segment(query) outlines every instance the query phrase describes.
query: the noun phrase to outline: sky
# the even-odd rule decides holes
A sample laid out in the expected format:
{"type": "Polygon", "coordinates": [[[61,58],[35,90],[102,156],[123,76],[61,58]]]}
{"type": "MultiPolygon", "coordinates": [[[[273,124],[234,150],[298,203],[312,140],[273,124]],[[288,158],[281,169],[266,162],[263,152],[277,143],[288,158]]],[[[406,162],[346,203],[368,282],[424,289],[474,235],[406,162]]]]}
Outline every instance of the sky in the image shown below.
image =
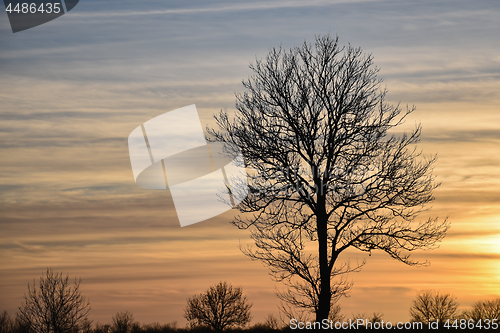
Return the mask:
{"type": "Polygon", "coordinates": [[[372,54],[388,91],[387,102],[417,107],[401,129],[410,129],[421,122],[423,130],[419,147],[428,155],[439,154],[433,171],[441,185],[436,191],[432,209],[420,217],[448,218],[451,228],[437,250],[414,253],[414,258],[432,262],[428,267],[408,267],[377,251],[369,257],[354,250],[343,255],[345,259],[368,261],[362,272],[349,275],[354,284],[349,298],[340,299],[343,314],[350,317],[358,313],[383,312],[385,320],[402,321],[409,320],[409,308],[419,289],[435,289],[454,294],[464,310],[476,301],[500,296],[500,111],[500,3],[496,0],[469,0],[235,1],[82,0],[70,13],[43,25],[17,33],[11,31],[6,12],[0,11],[0,309],[15,314],[29,285],[49,268],[82,279],[81,291],[91,302],[90,319],[107,324],[116,312],[129,310],[140,323],[187,323],[183,316],[186,299],[223,280],[241,288],[252,304],[253,323],[262,322],[269,313],[277,314],[279,302],[273,292],[282,286],[271,280],[265,267],[243,255],[238,246],[249,243],[249,233],[229,224],[236,212],[232,210],[203,222],[180,228],[169,191],[142,190],[134,183],[126,140],[133,129],[157,115],[195,103],[203,126],[213,124],[213,114],[222,109],[235,110],[235,92],[243,92],[241,81],[251,75],[249,64],[265,56],[272,47],[288,48],[314,41],[315,35],[338,35],[341,44],[350,44],[372,54]]]}

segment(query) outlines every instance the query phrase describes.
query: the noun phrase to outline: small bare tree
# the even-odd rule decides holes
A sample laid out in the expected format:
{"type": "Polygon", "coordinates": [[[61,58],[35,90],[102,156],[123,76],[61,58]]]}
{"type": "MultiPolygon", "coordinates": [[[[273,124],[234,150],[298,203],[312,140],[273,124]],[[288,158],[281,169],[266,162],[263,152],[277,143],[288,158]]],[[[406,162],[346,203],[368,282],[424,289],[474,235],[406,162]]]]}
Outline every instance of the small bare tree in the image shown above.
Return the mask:
{"type": "Polygon", "coordinates": [[[124,312],[119,312],[113,316],[112,320],[111,333],[132,333],[135,328],[138,332],[139,325],[134,319],[133,315],[129,310],[124,312]]]}
{"type": "MultiPolygon", "coordinates": [[[[371,55],[366,55],[358,48],[340,46],[337,38],[317,37],[314,47],[306,43],[290,50],[272,49],[267,56],[250,67],[254,74],[242,83],[247,91],[237,95],[235,118],[223,110],[216,118],[219,129],[207,129],[210,140],[226,144],[226,153],[234,156],[241,151],[248,171],[248,195],[237,207],[243,214],[232,221],[238,228],[249,228],[256,246],[244,250],[245,254],[269,267],[273,278],[287,286],[287,290],[277,295],[286,303],[315,313],[317,322],[328,318],[331,306],[351,288],[342,274],[359,269],[362,264],[353,268],[337,259],[348,249],[356,249],[369,253],[374,250],[384,251],[391,257],[408,265],[423,264],[410,259],[410,252],[420,249],[432,249],[445,235],[448,225],[432,218],[419,222],[415,219],[433,199],[432,191],[440,184],[435,183],[432,168],[436,157],[424,158],[414,145],[418,142],[421,131],[419,124],[409,133],[396,133],[397,128],[414,109],[403,110],[385,102],[386,91],[382,88],[371,55]]],[[[240,200],[247,194],[246,183],[231,188],[232,194],[240,200]]]]}
{"type": "Polygon", "coordinates": [[[13,333],[14,322],[6,310],[2,314],[0,314],[0,333],[13,333]]]}
{"type": "Polygon", "coordinates": [[[37,288],[34,280],[33,285],[28,284],[28,294],[24,296],[24,300],[19,310],[19,318],[21,325],[28,327],[32,331],[38,333],[71,333],[78,332],[88,321],[88,313],[90,310],[90,303],[80,292],[80,288],[81,279],[71,283],[68,276],[63,277],[61,273],[55,273],[48,267],[45,277],[41,277],[37,288]]]}
{"type": "Polygon", "coordinates": [[[222,282],[214,286],[212,286],[205,292],[188,299],[188,304],[185,310],[185,318],[190,322],[191,326],[208,326],[215,330],[220,331],[230,328],[243,327],[251,321],[250,310],[252,304],[248,303],[246,297],[242,293],[242,289],[238,287],[234,288],[226,282],[222,282]]]}
{"type": "MultiPolygon", "coordinates": [[[[359,319],[364,319],[368,320],[365,322],[364,326],[367,327],[367,322],[369,322],[373,324],[376,323],[381,323],[383,320],[383,313],[379,312],[373,312],[371,316],[366,312],[362,312],[364,313],[356,313],[358,314],[352,316],[350,320],[354,322],[355,322],[359,319]]],[[[369,328],[370,324],[368,324],[369,328]]]]}
{"type": "Polygon", "coordinates": [[[264,327],[274,330],[279,330],[287,326],[282,324],[279,318],[272,314],[268,314],[264,323],[264,327]]]}
{"type": "Polygon", "coordinates": [[[410,310],[411,319],[415,322],[421,322],[427,325],[431,321],[439,320],[440,325],[449,319],[456,319],[457,315],[457,309],[460,304],[456,301],[456,297],[448,293],[441,293],[437,291],[427,290],[418,292],[416,299],[412,303],[410,310]]]}
{"type": "Polygon", "coordinates": [[[108,324],[104,324],[96,323],[95,328],[93,332],[94,333],[110,333],[111,331],[111,326],[108,324]]]}
{"type": "Polygon", "coordinates": [[[500,321],[500,298],[497,298],[493,300],[479,301],[472,305],[472,309],[465,311],[463,315],[466,319],[473,319],[475,323],[480,321],[479,320],[491,319],[496,319],[500,321]]]}

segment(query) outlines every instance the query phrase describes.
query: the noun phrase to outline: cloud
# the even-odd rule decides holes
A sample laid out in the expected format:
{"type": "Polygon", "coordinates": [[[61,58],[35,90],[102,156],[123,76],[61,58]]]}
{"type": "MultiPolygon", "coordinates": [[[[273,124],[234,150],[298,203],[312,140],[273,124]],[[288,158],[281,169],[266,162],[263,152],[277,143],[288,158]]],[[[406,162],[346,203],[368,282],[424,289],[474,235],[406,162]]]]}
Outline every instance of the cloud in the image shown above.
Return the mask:
{"type": "MultiPolygon", "coordinates": [[[[500,131],[497,129],[481,128],[483,129],[464,129],[458,130],[454,129],[450,130],[440,131],[434,129],[429,131],[425,131],[424,135],[422,136],[422,140],[426,141],[435,142],[451,142],[457,145],[464,142],[473,143],[485,143],[483,142],[497,143],[500,139],[500,131]]],[[[492,165],[498,165],[498,161],[492,157],[492,165]]],[[[484,160],[482,164],[484,166],[484,160]]]]}
{"type": "Polygon", "coordinates": [[[194,2],[191,8],[181,7],[183,8],[174,8],[147,10],[139,10],[135,7],[128,10],[115,11],[109,12],[97,11],[89,5],[90,11],[80,12],[74,13],[73,16],[78,17],[98,17],[103,16],[107,17],[120,16],[166,15],[167,14],[179,15],[186,14],[223,13],[257,11],[265,11],[288,8],[319,7],[327,7],[342,4],[362,3],[371,2],[380,2],[380,0],[336,0],[332,1],[318,0],[313,0],[306,3],[299,1],[284,0],[271,2],[261,1],[252,1],[251,3],[240,1],[235,1],[230,3],[223,1],[217,1],[211,2],[209,7],[204,3],[198,2],[194,2]]]}

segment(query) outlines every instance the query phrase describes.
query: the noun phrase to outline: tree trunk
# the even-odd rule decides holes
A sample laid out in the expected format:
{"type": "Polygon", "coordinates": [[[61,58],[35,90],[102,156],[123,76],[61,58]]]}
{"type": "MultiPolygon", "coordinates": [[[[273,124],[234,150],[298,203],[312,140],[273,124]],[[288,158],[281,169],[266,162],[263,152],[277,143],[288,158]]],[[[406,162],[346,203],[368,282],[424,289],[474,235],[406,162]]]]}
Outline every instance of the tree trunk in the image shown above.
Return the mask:
{"type": "Polygon", "coordinates": [[[330,311],[331,293],[331,278],[330,270],[328,266],[328,251],[327,228],[326,204],[324,196],[318,196],[317,228],[319,252],[320,287],[320,291],[318,309],[316,315],[316,321],[320,322],[324,319],[327,319],[330,311]]]}

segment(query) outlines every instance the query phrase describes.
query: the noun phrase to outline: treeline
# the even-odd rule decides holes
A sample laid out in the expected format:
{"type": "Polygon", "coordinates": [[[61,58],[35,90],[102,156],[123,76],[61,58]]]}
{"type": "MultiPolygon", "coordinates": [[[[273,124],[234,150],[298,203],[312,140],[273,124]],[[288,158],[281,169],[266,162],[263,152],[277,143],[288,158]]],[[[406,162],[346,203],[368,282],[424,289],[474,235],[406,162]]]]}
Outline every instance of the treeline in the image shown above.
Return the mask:
{"type": "MultiPolygon", "coordinates": [[[[15,316],[11,316],[5,311],[0,314],[0,333],[104,333],[193,332],[218,331],[233,332],[267,332],[305,330],[316,330],[319,326],[314,321],[313,313],[294,308],[283,306],[278,317],[270,314],[264,323],[250,325],[252,305],[243,294],[242,289],[223,282],[209,288],[205,291],[188,299],[183,313],[189,324],[184,328],[177,327],[177,323],[163,324],[155,323],[142,325],[134,319],[133,314],[128,311],[115,313],[110,324],[93,323],[88,317],[90,302],[82,296],[79,289],[81,280],[70,281],[68,276],[63,277],[62,273],[54,273],[49,267],[45,276],[41,277],[38,285],[28,285],[28,293],[24,295],[24,299],[15,316]]],[[[418,292],[409,309],[410,321],[405,324],[422,323],[420,329],[474,330],[472,331],[498,330],[500,323],[500,298],[475,302],[470,309],[458,312],[459,304],[455,295],[430,290],[418,292]]],[[[374,313],[370,316],[365,313],[348,317],[342,314],[340,306],[333,305],[327,323],[327,329],[351,330],[353,321],[358,323],[358,319],[364,319],[363,324],[357,324],[355,329],[392,329],[396,323],[385,322],[382,313],[374,313]]]]}
{"type": "MultiPolygon", "coordinates": [[[[47,332],[56,333],[150,333],[191,332],[214,332],[213,328],[206,326],[178,327],[176,322],[165,324],[156,323],[148,324],[142,324],[134,320],[132,312],[120,312],[113,316],[111,324],[106,324],[94,323],[90,320],[86,320],[70,330],[53,330],[47,332]]],[[[5,310],[0,316],[0,333],[44,333],[48,331],[37,332],[21,322],[18,316],[11,317],[5,310]]],[[[289,331],[288,327],[280,329],[276,325],[277,321],[273,316],[269,316],[265,323],[260,323],[243,328],[224,329],[224,332],[270,332],[289,331]]]]}
{"type": "Polygon", "coordinates": [[[70,280],[68,276],[64,277],[62,273],[55,273],[49,267],[45,275],[39,278],[39,284],[28,284],[28,290],[18,311],[15,316],[11,316],[5,311],[0,314],[0,333],[123,333],[156,332],[219,331],[238,332],[242,330],[260,332],[275,331],[282,327],[274,317],[270,316],[265,323],[249,326],[251,319],[250,310],[252,306],[244,296],[241,288],[232,286],[225,281],[211,287],[205,292],[188,299],[184,316],[188,321],[188,326],[184,328],[178,328],[176,323],[164,324],[155,323],[142,325],[134,319],[133,315],[130,311],[118,312],[112,319],[111,324],[93,323],[88,317],[91,302],[80,293],[81,279],[70,280]]]}

